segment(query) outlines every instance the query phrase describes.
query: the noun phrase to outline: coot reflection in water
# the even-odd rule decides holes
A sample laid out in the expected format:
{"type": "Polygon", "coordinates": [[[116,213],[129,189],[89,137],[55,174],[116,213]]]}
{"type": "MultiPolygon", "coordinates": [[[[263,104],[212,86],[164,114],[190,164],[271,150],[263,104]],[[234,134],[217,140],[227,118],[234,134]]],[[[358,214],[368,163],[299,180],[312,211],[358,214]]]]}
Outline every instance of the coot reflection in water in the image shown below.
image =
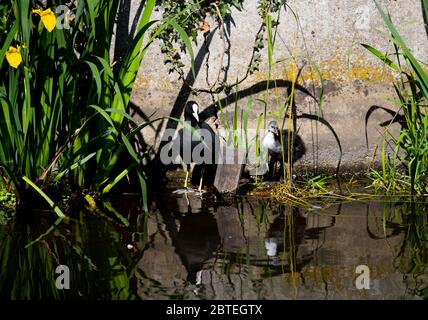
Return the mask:
{"type": "Polygon", "coordinates": [[[216,221],[212,215],[208,213],[201,213],[197,214],[191,214],[187,215],[181,220],[179,229],[173,243],[179,256],[180,256],[188,274],[187,280],[192,283],[199,284],[200,280],[200,276],[199,272],[203,269],[204,263],[213,257],[214,252],[217,250],[220,243],[219,233],[218,233],[216,221]]]}
{"type": "MultiPolygon", "coordinates": [[[[178,289],[180,298],[191,299],[197,298],[214,299],[288,299],[292,298],[311,299],[342,298],[363,299],[379,299],[403,297],[414,298],[414,295],[409,295],[401,273],[394,267],[404,241],[403,229],[397,233],[396,223],[385,223],[388,239],[373,236],[374,225],[378,227],[383,225],[386,205],[380,202],[364,203],[346,203],[327,206],[323,210],[322,205],[311,208],[297,208],[276,204],[270,200],[240,199],[228,204],[214,202],[207,198],[182,197],[163,200],[159,208],[159,216],[164,223],[173,227],[166,227],[168,244],[180,258],[173,261],[180,261],[186,269],[183,279],[187,281],[178,289]],[[355,268],[362,264],[368,264],[375,274],[381,270],[380,278],[373,279],[373,291],[355,291],[355,268]],[[202,289],[195,295],[195,283],[202,289]],[[212,246],[206,243],[206,239],[212,239],[212,246]],[[195,244],[200,236],[202,243],[195,244]]],[[[391,207],[391,213],[396,211],[398,204],[391,207]]]]}
{"type": "Polygon", "coordinates": [[[53,222],[47,219],[39,225],[20,227],[13,221],[0,224],[0,299],[7,299],[186,299],[293,299],[416,299],[427,295],[427,274],[426,203],[391,202],[345,203],[328,207],[294,208],[267,200],[237,198],[227,203],[216,201],[208,197],[170,195],[156,203],[149,215],[137,210],[138,202],[122,197],[97,213],[83,210],[73,213],[73,219],[60,225],[26,250],[24,246],[45,232],[53,222]],[[355,290],[356,265],[366,264],[371,270],[371,290],[355,290]],[[70,290],[59,292],[55,286],[55,269],[61,263],[70,268],[70,290]],[[125,227],[109,207],[130,220],[130,227],[125,227]],[[137,244],[131,245],[137,234],[140,238],[137,244]],[[138,214],[141,225],[136,224],[138,214]]]}

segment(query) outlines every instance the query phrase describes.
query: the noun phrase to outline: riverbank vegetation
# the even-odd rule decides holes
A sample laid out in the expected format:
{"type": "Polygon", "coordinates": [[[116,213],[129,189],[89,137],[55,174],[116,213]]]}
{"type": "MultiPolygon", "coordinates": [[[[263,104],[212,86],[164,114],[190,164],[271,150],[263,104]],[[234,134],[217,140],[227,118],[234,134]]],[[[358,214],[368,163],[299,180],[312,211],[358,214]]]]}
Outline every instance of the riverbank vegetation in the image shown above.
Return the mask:
{"type": "MultiPolygon", "coordinates": [[[[156,257],[166,253],[177,259],[179,245],[191,256],[196,252],[201,255],[201,265],[189,267],[188,279],[180,279],[187,287],[194,271],[205,271],[203,264],[215,249],[226,275],[234,265],[247,272],[252,264],[263,268],[263,278],[269,272],[290,274],[293,286],[297,286],[302,269],[315,255],[296,260],[298,246],[309,237],[315,244],[342,216],[342,205],[370,203],[361,216],[368,225],[360,229],[369,241],[404,235],[394,262],[403,275],[416,274],[414,279],[406,279],[417,296],[428,297],[427,287],[423,282],[427,266],[427,221],[425,197],[428,193],[428,78],[425,65],[414,56],[388,14],[378,5],[379,12],[388,30],[384,35],[395,51],[385,54],[371,44],[361,45],[399,76],[394,86],[396,110],[391,121],[383,124],[380,170],[372,170],[362,180],[341,181],[342,146],[334,128],[321,116],[325,106],[323,74],[307,54],[300,52],[298,38],[289,58],[275,60],[281,14],[287,9],[300,27],[299,16],[285,0],[257,0],[259,23],[247,64],[240,77],[230,80],[230,36],[226,23],[233,24],[232,11],[243,11],[245,0],[205,1],[146,1],[140,6],[125,44],[119,35],[118,16],[123,0],[60,1],[12,0],[0,2],[0,260],[2,264],[0,276],[1,295],[12,299],[53,298],[134,299],[138,285],[164,290],[159,284],[165,278],[143,274],[136,284],[136,276],[152,263],[156,271],[174,264],[169,261],[159,268],[156,259],[141,263],[145,251],[159,238],[163,248],[152,253],[156,257]],[[174,193],[167,180],[150,171],[153,159],[158,161],[154,146],[142,144],[138,137],[142,129],[163,120],[177,124],[181,115],[171,113],[170,117],[147,117],[138,123],[130,112],[131,96],[138,75],[144,78],[144,56],[154,43],[158,43],[168,71],[180,80],[187,95],[207,94],[212,101],[212,115],[223,130],[221,138],[229,148],[241,148],[256,165],[241,178],[240,188],[230,197],[211,192],[174,193]],[[319,127],[330,132],[337,143],[338,157],[336,171],[323,175],[316,169],[298,173],[295,169],[294,149],[303,116],[311,123],[313,142],[317,143],[319,127]],[[278,124],[277,138],[282,147],[279,170],[274,170],[274,183],[263,176],[270,169],[262,145],[263,136],[270,118],[278,124]],[[209,39],[216,31],[220,40],[219,72],[213,78],[206,76],[204,87],[195,87],[195,80],[202,66],[210,69],[209,39]],[[72,282],[83,284],[80,291],[60,292],[50,279],[60,263],[70,266],[72,282]],[[256,73],[262,76],[264,98],[248,98],[243,104],[243,83],[256,73]],[[378,208],[380,202],[384,213],[374,232],[370,225],[369,208],[378,208]],[[212,225],[213,234],[200,254],[194,240],[195,230],[203,237],[212,235],[203,228],[212,225]],[[222,240],[232,241],[238,254],[219,249],[222,245],[217,234],[221,227],[227,229],[222,240]],[[303,70],[309,70],[317,87],[307,89],[301,80],[303,70]],[[299,110],[296,100],[297,90],[309,100],[310,110],[299,110]],[[257,239],[263,258],[250,254],[250,242],[257,239]],[[203,38],[202,50],[207,52],[201,63],[194,51],[203,38]],[[276,68],[290,65],[288,80],[275,72],[276,68]],[[396,122],[402,127],[395,137],[390,128],[396,122]],[[149,188],[154,183],[163,184],[156,194],[149,188]],[[309,216],[314,228],[305,234],[309,216]],[[326,223],[322,228],[316,220],[320,218],[326,223]],[[257,223],[249,229],[251,218],[257,223]],[[171,249],[166,249],[166,243],[171,240],[171,249]],[[216,24],[210,27],[207,17],[216,24]],[[251,119],[256,128],[251,132],[251,119]]],[[[353,225],[347,221],[340,224],[334,242],[343,235],[343,225],[353,225]]],[[[324,252],[329,262],[335,251],[330,248],[324,252]]],[[[174,273],[172,285],[175,291],[179,277],[174,273]]],[[[198,282],[191,292],[195,294],[203,286],[198,282]]],[[[168,298],[182,297],[176,292],[168,298]]],[[[423,3],[428,15],[428,0],[423,3]]]]}
{"type": "MultiPolygon", "coordinates": [[[[128,114],[129,103],[135,79],[143,57],[158,34],[168,26],[182,31],[176,22],[182,11],[159,22],[150,20],[156,1],[147,1],[131,40],[120,61],[113,61],[109,53],[114,42],[113,33],[115,26],[119,0],[72,1],[66,5],[59,1],[49,1],[49,7],[44,7],[36,0],[2,2],[0,10],[5,13],[1,22],[0,49],[1,78],[0,85],[1,120],[0,125],[0,175],[8,192],[14,192],[21,206],[36,198],[36,193],[57,193],[94,192],[101,194],[111,192],[113,187],[133,170],[140,185],[144,208],[147,208],[147,184],[142,161],[146,150],[137,150],[134,146],[136,133],[156,119],[151,119],[139,125],[128,114]],[[152,35],[148,34],[156,27],[152,35]]],[[[187,41],[185,33],[180,33],[187,41]]]]}
{"type": "MultiPolygon", "coordinates": [[[[74,1],[64,6],[61,1],[54,1],[45,6],[36,1],[26,0],[3,3],[0,8],[5,14],[1,22],[1,39],[0,63],[1,67],[0,98],[2,117],[0,124],[0,168],[5,202],[25,207],[35,199],[44,199],[58,213],[55,203],[61,199],[61,194],[79,194],[89,202],[95,196],[101,196],[116,191],[115,187],[126,181],[139,184],[144,209],[148,209],[147,175],[144,171],[144,160],[151,147],[136,148],[137,142],[135,136],[146,126],[160,119],[150,119],[138,125],[129,114],[129,104],[134,83],[144,55],[155,39],[159,38],[166,65],[185,82],[182,56],[172,54],[178,45],[190,57],[191,73],[195,76],[192,42],[196,42],[198,32],[203,32],[205,39],[210,26],[199,24],[209,15],[215,18],[225,45],[229,40],[223,22],[232,9],[242,10],[243,1],[227,1],[217,4],[171,2],[165,5],[161,21],[150,20],[156,5],[154,1],[148,1],[137,22],[132,40],[120,58],[111,55],[111,48],[118,44],[113,36],[116,24],[116,14],[121,2],[99,0],[92,2],[74,1]]],[[[253,151],[256,162],[255,184],[259,183],[258,169],[262,173],[266,154],[261,147],[261,131],[266,128],[268,118],[273,118],[279,123],[280,135],[287,128],[288,136],[280,144],[290,146],[282,155],[283,183],[275,194],[293,197],[302,192],[325,194],[332,179],[316,175],[298,178],[296,185],[293,167],[293,140],[299,129],[295,92],[303,69],[308,68],[317,76],[321,87],[316,96],[300,87],[314,102],[316,115],[321,115],[324,104],[324,83],[322,74],[315,64],[305,65],[292,73],[293,77],[284,99],[276,98],[277,111],[267,111],[269,92],[278,92],[277,77],[273,67],[288,61],[274,61],[274,55],[281,10],[291,10],[298,24],[298,17],[285,1],[260,1],[258,7],[262,23],[256,37],[247,72],[243,78],[230,83],[220,80],[226,71],[221,69],[216,81],[204,89],[188,85],[194,93],[209,93],[217,103],[226,141],[230,146],[244,149],[248,155],[253,151]],[[266,98],[256,100],[248,99],[245,109],[239,106],[240,84],[250,75],[258,70],[264,63],[260,58],[262,49],[266,49],[266,98]],[[264,111],[257,115],[257,134],[253,137],[248,137],[249,119],[257,103],[264,105],[264,111]],[[235,105],[231,120],[225,115],[220,93],[235,95],[235,105]]],[[[370,176],[375,192],[423,194],[428,193],[427,146],[428,122],[425,108],[428,95],[428,79],[422,65],[413,55],[388,15],[378,6],[379,12],[390,32],[386,36],[396,51],[392,54],[384,54],[368,44],[362,45],[400,75],[400,80],[395,84],[398,111],[389,124],[398,122],[402,125],[399,137],[393,137],[387,124],[384,133],[380,171],[371,170],[370,176]],[[387,152],[387,139],[392,139],[395,146],[392,156],[387,152]]],[[[319,116],[313,116],[314,126],[325,125],[335,134],[333,128],[319,116]]],[[[298,50],[292,61],[299,61],[298,50]]],[[[341,168],[339,159],[336,177],[341,168]]],[[[341,153],[340,140],[335,136],[341,153]]],[[[226,46],[222,55],[228,55],[226,46]]]]}
{"type": "MultiPolygon", "coordinates": [[[[394,48],[392,53],[383,53],[368,44],[363,44],[363,46],[399,75],[399,80],[393,85],[398,98],[395,102],[398,110],[389,123],[385,126],[384,133],[385,139],[381,147],[382,171],[372,171],[371,175],[374,188],[388,193],[401,192],[408,192],[419,195],[428,193],[428,116],[427,112],[428,94],[428,76],[425,71],[424,64],[415,57],[395,26],[390,16],[377,4],[379,12],[389,31],[384,35],[394,48]],[[390,127],[394,123],[398,123],[402,126],[399,136],[395,137],[391,134],[390,127]],[[391,140],[395,146],[392,155],[388,152],[387,141],[391,140]]],[[[424,8],[428,9],[428,1],[423,1],[424,8]]]]}

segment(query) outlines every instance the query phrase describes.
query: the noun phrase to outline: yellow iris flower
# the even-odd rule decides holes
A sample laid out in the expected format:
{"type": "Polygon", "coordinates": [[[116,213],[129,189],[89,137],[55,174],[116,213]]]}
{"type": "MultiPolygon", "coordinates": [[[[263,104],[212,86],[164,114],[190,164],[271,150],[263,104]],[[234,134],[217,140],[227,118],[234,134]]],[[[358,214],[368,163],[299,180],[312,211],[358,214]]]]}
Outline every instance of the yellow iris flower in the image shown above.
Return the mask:
{"type": "Polygon", "coordinates": [[[47,30],[49,32],[50,32],[55,28],[56,24],[56,17],[53,11],[49,8],[45,10],[36,9],[32,10],[32,13],[38,14],[41,18],[43,24],[47,30]]]}
{"type": "Polygon", "coordinates": [[[14,68],[18,68],[22,61],[22,57],[20,52],[21,48],[21,46],[17,46],[17,47],[10,46],[7,51],[6,54],[6,58],[10,66],[14,68]]]}
{"type": "Polygon", "coordinates": [[[90,195],[88,194],[86,195],[84,196],[86,197],[84,197],[87,202],[89,206],[89,209],[92,211],[94,211],[96,208],[97,207],[95,199],[90,195]]]}

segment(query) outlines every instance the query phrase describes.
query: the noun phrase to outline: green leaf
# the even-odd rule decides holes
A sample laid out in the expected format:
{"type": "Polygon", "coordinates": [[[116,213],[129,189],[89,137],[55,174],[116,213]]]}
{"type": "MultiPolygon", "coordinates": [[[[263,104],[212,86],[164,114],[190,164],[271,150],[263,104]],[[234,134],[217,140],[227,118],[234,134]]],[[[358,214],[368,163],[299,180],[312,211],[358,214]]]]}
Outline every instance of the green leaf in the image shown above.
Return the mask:
{"type": "Polygon", "coordinates": [[[391,18],[387,16],[380,6],[376,0],[375,2],[377,7],[392,36],[392,40],[397,46],[401,48],[403,52],[403,56],[408,60],[416,74],[419,80],[418,85],[423,92],[425,97],[428,98],[428,78],[426,74],[421,66],[416,59],[412,54],[409,48],[393,24],[391,18]]]}
{"type": "Polygon", "coordinates": [[[375,56],[381,60],[386,64],[396,71],[401,73],[401,71],[399,67],[390,59],[388,57],[386,54],[383,54],[378,50],[374,48],[369,45],[365,44],[361,44],[361,45],[375,56]]]}
{"type": "Polygon", "coordinates": [[[99,114],[103,116],[103,117],[110,125],[114,130],[115,126],[113,122],[113,121],[106,111],[99,107],[94,105],[90,105],[89,107],[95,109],[99,114]]]}
{"type": "Polygon", "coordinates": [[[56,182],[60,181],[64,175],[68,173],[70,171],[72,171],[78,168],[78,167],[82,167],[82,166],[96,155],[96,152],[93,152],[84,158],[71,165],[70,167],[62,171],[57,174],[54,180],[56,182]]]}
{"type": "Polygon", "coordinates": [[[190,39],[187,34],[181,26],[174,20],[170,21],[171,26],[179,33],[189,53],[191,60],[191,68],[193,77],[196,78],[196,75],[194,65],[195,61],[194,58],[194,54],[190,39]]]}
{"type": "Polygon", "coordinates": [[[7,51],[10,46],[12,41],[16,35],[16,34],[18,30],[18,26],[16,22],[12,25],[11,31],[10,29],[8,32],[8,34],[4,43],[0,51],[0,67],[2,66],[5,55],[7,51]]]}
{"type": "Polygon", "coordinates": [[[113,181],[103,188],[105,189],[102,190],[102,194],[106,194],[110,192],[113,187],[119,182],[127,175],[128,175],[131,170],[135,167],[135,164],[132,164],[125,169],[118,175],[117,175],[113,181]]]}
{"type": "Polygon", "coordinates": [[[84,61],[90,68],[96,84],[98,101],[98,103],[101,98],[103,88],[102,83],[101,75],[96,65],[93,63],[89,61],[84,61]]]}
{"type": "Polygon", "coordinates": [[[54,212],[61,218],[66,218],[66,216],[56,204],[55,206],[55,203],[35,184],[29,179],[25,176],[23,176],[22,179],[26,182],[38,193],[42,196],[54,212]]]}
{"type": "Polygon", "coordinates": [[[132,158],[136,166],[138,176],[140,184],[141,192],[143,200],[143,208],[145,212],[148,212],[148,201],[147,186],[145,178],[141,168],[142,164],[135,151],[125,134],[122,133],[121,137],[124,144],[129,154],[132,158]]]}
{"type": "Polygon", "coordinates": [[[129,221],[115,209],[114,208],[109,201],[104,201],[103,204],[104,208],[105,208],[110,212],[114,214],[123,224],[124,225],[127,227],[130,225],[129,221]]]}

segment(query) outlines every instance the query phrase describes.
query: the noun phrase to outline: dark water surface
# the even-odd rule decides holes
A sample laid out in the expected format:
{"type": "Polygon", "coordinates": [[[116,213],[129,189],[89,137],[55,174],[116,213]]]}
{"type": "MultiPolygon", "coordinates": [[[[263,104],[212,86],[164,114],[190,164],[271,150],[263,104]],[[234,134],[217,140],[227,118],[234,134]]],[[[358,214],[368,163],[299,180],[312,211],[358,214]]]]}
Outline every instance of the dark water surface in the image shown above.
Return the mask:
{"type": "MultiPolygon", "coordinates": [[[[75,210],[70,221],[64,221],[55,229],[28,248],[23,247],[49,229],[51,221],[32,223],[31,227],[11,222],[0,226],[0,298],[5,299],[63,299],[68,298],[91,299],[419,299],[427,296],[427,260],[428,250],[426,231],[426,203],[373,200],[368,202],[318,203],[309,208],[298,208],[264,199],[246,197],[215,202],[210,196],[194,194],[177,195],[166,193],[157,197],[150,214],[146,215],[139,210],[139,198],[132,196],[126,196],[107,202],[95,209],[75,210]],[[54,271],[58,265],[66,265],[70,271],[70,290],[57,290],[55,279],[59,276],[54,271]],[[369,268],[369,289],[358,289],[356,268],[362,264],[369,268]],[[127,228],[120,215],[131,222],[127,228]]],[[[51,212],[39,211],[39,217],[52,216],[51,212]]]]}

